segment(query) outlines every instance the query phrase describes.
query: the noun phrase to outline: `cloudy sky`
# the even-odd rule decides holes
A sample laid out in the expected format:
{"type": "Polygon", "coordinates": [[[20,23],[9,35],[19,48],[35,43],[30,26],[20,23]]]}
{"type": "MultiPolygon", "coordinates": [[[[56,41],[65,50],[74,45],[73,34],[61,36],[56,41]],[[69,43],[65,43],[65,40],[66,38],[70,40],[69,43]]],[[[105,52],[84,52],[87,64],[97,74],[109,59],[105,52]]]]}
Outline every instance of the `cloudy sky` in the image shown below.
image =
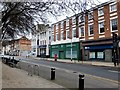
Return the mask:
{"type": "MultiPolygon", "coordinates": [[[[57,19],[54,18],[56,17],[51,17],[49,18],[50,22],[54,23],[62,20],[66,18],[67,17],[69,17],[75,14],[73,13],[68,13],[57,17],[57,19]]],[[[101,3],[107,2],[111,0],[82,0],[83,2],[86,1],[90,1],[88,2],[94,3],[99,5],[101,3]]],[[[76,0],[75,0],[73,1],[78,1],[76,0]]],[[[72,1],[73,0],[71,0],[71,1],[72,1]]]]}

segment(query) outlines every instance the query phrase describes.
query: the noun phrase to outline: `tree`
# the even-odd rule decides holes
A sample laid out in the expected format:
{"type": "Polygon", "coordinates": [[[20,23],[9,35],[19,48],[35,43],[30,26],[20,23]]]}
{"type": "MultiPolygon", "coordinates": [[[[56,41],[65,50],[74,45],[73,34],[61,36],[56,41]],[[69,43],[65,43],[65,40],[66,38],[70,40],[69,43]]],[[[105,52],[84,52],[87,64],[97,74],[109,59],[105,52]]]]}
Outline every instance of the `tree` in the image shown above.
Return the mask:
{"type": "MultiPolygon", "coordinates": [[[[33,2],[1,2],[2,8],[2,39],[3,39],[5,35],[7,35],[13,37],[16,35],[27,34],[25,33],[30,32],[35,33],[35,27],[34,22],[37,22],[41,20],[45,23],[47,20],[48,14],[51,15],[57,16],[67,12],[67,13],[69,12],[70,13],[71,11],[75,13],[77,12],[86,10],[87,3],[91,3],[89,2],[93,0],[91,0],[88,2],[85,0],[87,2],[83,2],[80,0],[71,1],[69,0],[60,0],[62,1],[56,0],[51,0],[47,1],[33,2]]],[[[91,5],[92,7],[93,3],[93,1],[91,5]]]]}

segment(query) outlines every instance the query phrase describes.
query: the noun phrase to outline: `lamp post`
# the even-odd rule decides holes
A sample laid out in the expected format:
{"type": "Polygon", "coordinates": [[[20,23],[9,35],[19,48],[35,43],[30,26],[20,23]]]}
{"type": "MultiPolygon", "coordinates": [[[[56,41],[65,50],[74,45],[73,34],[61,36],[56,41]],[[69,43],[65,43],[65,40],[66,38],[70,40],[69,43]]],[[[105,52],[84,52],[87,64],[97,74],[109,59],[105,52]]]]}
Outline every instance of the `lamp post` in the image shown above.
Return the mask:
{"type": "Polygon", "coordinates": [[[72,60],[72,36],[71,38],[71,62],[72,60]]]}

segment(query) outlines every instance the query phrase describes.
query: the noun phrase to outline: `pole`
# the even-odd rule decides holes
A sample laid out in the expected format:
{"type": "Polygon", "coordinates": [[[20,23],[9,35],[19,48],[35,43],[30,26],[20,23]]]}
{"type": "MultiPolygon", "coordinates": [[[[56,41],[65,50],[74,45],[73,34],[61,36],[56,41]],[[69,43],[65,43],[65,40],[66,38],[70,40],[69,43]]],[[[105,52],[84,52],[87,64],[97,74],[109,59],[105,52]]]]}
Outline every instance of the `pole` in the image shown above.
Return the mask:
{"type": "Polygon", "coordinates": [[[72,37],[71,39],[71,62],[72,60],[72,37]]]}
{"type": "Polygon", "coordinates": [[[79,74],[79,90],[84,90],[84,75],[79,74]]]}
{"type": "Polygon", "coordinates": [[[51,80],[55,80],[55,68],[51,68],[51,80]]]}

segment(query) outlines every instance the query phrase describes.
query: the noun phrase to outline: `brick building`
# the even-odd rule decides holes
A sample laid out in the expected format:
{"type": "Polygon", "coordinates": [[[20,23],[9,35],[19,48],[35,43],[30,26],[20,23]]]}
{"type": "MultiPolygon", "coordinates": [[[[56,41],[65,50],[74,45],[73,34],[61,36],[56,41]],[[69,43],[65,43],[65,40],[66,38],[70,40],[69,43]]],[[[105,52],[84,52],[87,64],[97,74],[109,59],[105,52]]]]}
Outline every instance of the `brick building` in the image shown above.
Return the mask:
{"type": "Polygon", "coordinates": [[[5,44],[5,50],[6,54],[12,55],[25,56],[31,52],[31,41],[25,37],[24,36],[18,39],[10,40],[7,44],[6,46],[5,44]]]}
{"type": "Polygon", "coordinates": [[[112,48],[113,48],[112,36],[112,32],[115,32],[119,37],[120,39],[120,2],[114,1],[108,1],[110,2],[102,3],[102,4],[90,9],[85,12],[80,12],[82,13],[77,14],[66,19],[53,24],[52,27],[52,39],[50,51],[51,55],[49,56],[54,57],[54,53],[58,55],[58,58],[82,60],[99,60],[108,61],[112,61],[112,56],[113,52],[112,48]]]}

